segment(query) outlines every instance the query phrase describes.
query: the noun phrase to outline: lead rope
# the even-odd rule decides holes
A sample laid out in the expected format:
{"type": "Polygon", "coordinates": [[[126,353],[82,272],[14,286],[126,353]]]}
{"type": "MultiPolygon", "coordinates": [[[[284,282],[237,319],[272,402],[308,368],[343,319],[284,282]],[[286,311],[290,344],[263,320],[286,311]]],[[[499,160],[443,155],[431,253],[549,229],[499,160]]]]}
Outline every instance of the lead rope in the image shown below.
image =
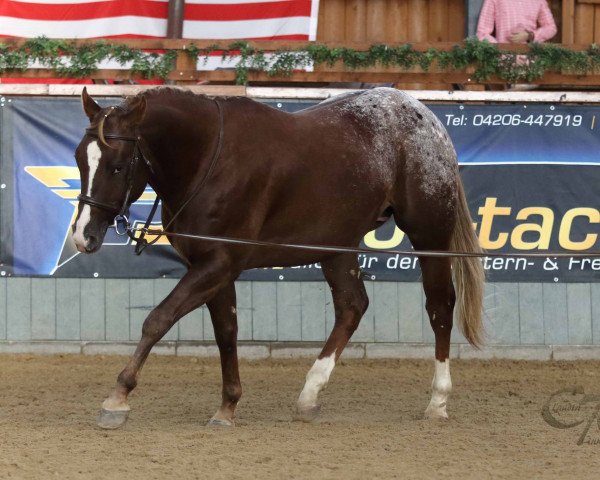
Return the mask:
{"type": "Polygon", "coordinates": [[[374,253],[410,256],[429,257],[473,257],[477,258],[492,257],[515,258],[531,257],[534,258],[577,258],[600,257],[600,252],[575,253],[559,252],[553,252],[543,253],[539,252],[522,254],[510,253],[502,253],[447,251],[436,251],[432,250],[424,251],[420,251],[414,250],[408,251],[389,249],[383,249],[379,250],[373,249],[345,247],[341,246],[328,246],[305,244],[278,243],[254,240],[241,239],[237,238],[169,232],[165,230],[160,230],[148,229],[147,234],[171,237],[178,237],[206,241],[211,241],[229,244],[275,248],[282,248],[326,252],[341,253],[374,254],[374,253]]]}
{"type": "Polygon", "coordinates": [[[208,170],[206,174],[198,186],[192,194],[181,206],[172,217],[168,224],[161,230],[151,230],[149,227],[160,203],[160,199],[157,195],[149,215],[144,225],[141,229],[133,229],[129,226],[127,230],[135,235],[135,231],[140,232],[139,236],[135,238],[130,235],[128,235],[136,241],[135,254],[140,255],[145,248],[156,243],[162,236],[166,235],[165,230],[169,228],[184,209],[196,196],[199,193],[210,177],[216,165],[222,149],[224,134],[224,117],[221,104],[215,99],[213,99],[217,107],[219,118],[219,133],[217,146],[208,170]],[[156,235],[150,242],[145,237],[147,234],[156,235]]]}

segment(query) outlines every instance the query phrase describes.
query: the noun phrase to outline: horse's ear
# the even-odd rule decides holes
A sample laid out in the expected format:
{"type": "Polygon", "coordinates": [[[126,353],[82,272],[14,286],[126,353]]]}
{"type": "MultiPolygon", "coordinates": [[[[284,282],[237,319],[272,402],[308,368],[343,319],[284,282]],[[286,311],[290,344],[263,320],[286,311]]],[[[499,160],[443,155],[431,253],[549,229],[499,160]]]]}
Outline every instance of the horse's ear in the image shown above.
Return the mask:
{"type": "Polygon", "coordinates": [[[90,120],[91,121],[94,117],[101,109],[97,102],[87,93],[87,89],[88,88],[84,87],[82,93],[82,103],[83,109],[85,113],[90,120]]]}
{"type": "Polygon", "coordinates": [[[143,96],[136,96],[131,99],[128,103],[126,112],[122,117],[132,124],[135,125],[139,124],[142,120],[144,116],[146,109],[146,98],[143,96]]]}

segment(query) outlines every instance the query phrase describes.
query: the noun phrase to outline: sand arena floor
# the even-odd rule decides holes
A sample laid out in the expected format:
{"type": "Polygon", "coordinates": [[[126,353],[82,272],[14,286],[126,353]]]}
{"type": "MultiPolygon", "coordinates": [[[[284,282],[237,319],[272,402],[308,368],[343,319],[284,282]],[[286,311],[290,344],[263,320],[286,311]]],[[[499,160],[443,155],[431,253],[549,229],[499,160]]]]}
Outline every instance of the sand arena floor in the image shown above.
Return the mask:
{"type": "Polygon", "coordinates": [[[425,421],[421,415],[429,399],[433,363],[429,361],[344,361],[334,371],[329,388],[321,394],[322,418],[319,424],[292,423],[292,409],[311,361],[241,363],[244,392],[235,429],[217,429],[204,427],[220,401],[220,372],[217,360],[152,356],[142,374],[139,386],[131,397],[132,414],[124,429],[106,432],[95,427],[95,414],[126,359],[119,357],[0,355],[0,478],[32,479],[49,478],[72,479],[332,479],[442,478],[446,479],[527,478],[570,478],[580,480],[600,477],[600,424],[593,422],[583,445],[576,445],[584,425],[568,429],[553,428],[542,419],[541,410],[552,392],[574,385],[583,385],[585,392],[600,395],[600,362],[568,362],[562,363],[453,361],[454,391],[449,405],[450,421],[425,421]]]}

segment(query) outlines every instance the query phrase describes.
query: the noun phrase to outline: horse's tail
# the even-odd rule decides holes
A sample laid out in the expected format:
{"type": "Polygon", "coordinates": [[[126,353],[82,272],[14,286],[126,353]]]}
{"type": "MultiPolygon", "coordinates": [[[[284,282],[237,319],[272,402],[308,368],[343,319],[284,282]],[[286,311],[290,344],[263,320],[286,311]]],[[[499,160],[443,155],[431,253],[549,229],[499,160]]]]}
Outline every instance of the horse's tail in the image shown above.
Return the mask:
{"type": "MultiPolygon", "coordinates": [[[[480,259],[476,257],[453,257],[452,263],[457,300],[456,305],[458,313],[458,327],[470,344],[477,347],[481,346],[484,336],[484,329],[482,320],[483,310],[483,299],[485,280],[484,269],[480,259]]],[[[475,234],[461,179],[458,176],[458,192],[456,221],[450,244],[451,251],[478,253],[483,251],[475,234]]]]}

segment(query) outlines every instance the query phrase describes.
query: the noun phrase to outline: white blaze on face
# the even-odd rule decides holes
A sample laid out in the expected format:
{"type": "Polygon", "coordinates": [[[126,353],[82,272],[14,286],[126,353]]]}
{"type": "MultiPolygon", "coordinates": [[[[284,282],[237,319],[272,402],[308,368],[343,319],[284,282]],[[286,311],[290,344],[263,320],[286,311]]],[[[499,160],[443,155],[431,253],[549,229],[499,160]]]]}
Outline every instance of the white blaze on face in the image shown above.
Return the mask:
{"type": "Polygon", "coordinates": [[[311,407],[316,405],[319,392],[325,388],[335,365],[335,350],[329,357],[325,357],[321,359],[317,359],[308,373],[306,377],[306,382],[298,400],[298,405],[300,408],[307,407],[311,407]]]}
{"type": "Polygon", "coordinates": [[[448,358],[443,362],[436,360],[435,363],[435,372],[432,384],[432,397],[429,405],[426,411],[426,416],[431,417],[435,417],[448,418],[446,408],[447,400],[452,388],[451,376],[450,375],[450,363],[448,358]]]}
{"type": "MultiPolygon", "coordinates": [[[[101,152],[97,142],[93,141],[88,144],[87,150],[88,172],[88,182],[86,194],[87,196],[91,196],[94,177],[100,161],[101,156],[101,152]]],[[[77,221],[75,230],[73,236],[76,245],[79,251],[84,251],[87,242],[84,236],[84,230],[91,218],[90,211],[91,207],[89,205],[85,204],[77,221]]]]}

